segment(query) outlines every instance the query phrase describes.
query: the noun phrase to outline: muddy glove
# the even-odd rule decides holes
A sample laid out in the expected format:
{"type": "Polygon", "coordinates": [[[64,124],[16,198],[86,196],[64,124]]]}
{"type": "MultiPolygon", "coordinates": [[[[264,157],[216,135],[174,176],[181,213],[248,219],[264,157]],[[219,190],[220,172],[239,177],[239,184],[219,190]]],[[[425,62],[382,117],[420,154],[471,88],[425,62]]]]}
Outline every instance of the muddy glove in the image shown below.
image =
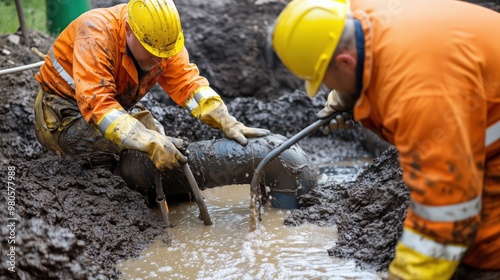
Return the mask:
{"type": "Polygon", "coordinates": [[[329,94],[324,108],[317,114],[317,118],[322,119],[327,118],[332,115],[337,113],[337,116],[330,121],[328,125],[321,126],[321,131],[326,135],[333,131],[340,129],[349,128],[354,128],[354,122],[352,119],[352,114],[348,112],[353,108],[355,101],[354,96],[350,94],[346,94],[342,93],[332,90],[329,94]]]}
{"type": "Polygon", "coordinates": [[[187,162],[187,157],[182,154],[179,150],[185,148],[186,144],[183,140],[162,135],[156,131],[148,129],[140,122],[128,114],[122,112],[117,110],[114,110],[106,115],[104,123],[102,120],[98,123],[99,128],[106,138],[118,145],[122,149],[128,149],[135,150],[147,153],[149,157],[160,171],[167,169],[179,168],[183,164],[187,162]],[[105,123],[109,124],[103,127],[105,123]]]}
{"type": "MultiPolygon", "coordinates": [[[[236,141],[242,145],[245,145],[249,142],[247,138],[256,137],[261,137],[270,134],[270,130],[248,127],[237,121],[236,118],[229,114],[226,106],[218,94],[214,90],[209,87],[204,87],[198,90],[193,98],[187,103],[190,104],[197,104],[191,111],[192,115],[194,116],[204,123],[214,128],[221,129],[225,136],[236,141]]],[[[191,107],[190,105],[186,107],[191,107]]]]}
{"type": "Polygon", "coordinates": [[[236,141],[242,145],[246,145],[248,142],[247,138],[267,136],[270,132],[269,130],[256,128],[248,127],[237,121],[236,118],[230,115],[225,104],[221,102],[216,108],[205,114],[202,120],[205,123],[215,128],[219,128],[227,137],[236,141]]]}

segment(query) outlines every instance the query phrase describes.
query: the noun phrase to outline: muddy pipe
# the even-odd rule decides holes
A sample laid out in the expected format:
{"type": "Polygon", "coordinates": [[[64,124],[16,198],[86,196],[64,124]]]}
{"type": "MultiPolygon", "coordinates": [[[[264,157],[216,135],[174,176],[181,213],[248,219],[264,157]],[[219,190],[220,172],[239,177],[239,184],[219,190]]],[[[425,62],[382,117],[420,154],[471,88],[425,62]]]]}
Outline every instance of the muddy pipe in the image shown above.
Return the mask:
{"type": "MultiPolygon", "coordinates": [[[[264,157],[288,139],[284,135],[272,134],[265,137],[255,138],[250,138],[247,145],[243,146],[232,140],[226,139],[220,139],[201,141],[190,143],[188,147],[189,152],[188,161],[200,190],[236,184],[250,184],[255,170],[264,157]]],[[[317,177],[306,154],[299,145],[295,144],[268,163],[263,171],[260,186],[264,201],[270,201],[272,207],[287,209],[298,208],[297,196],[307,193],[316,185],[317,177]]],[[[146,157],[145,154],[134,151],[127,151],[121,154],[119,173],[129,185],[154,186],[155,178],[154,173],[147,173],[155,167],[150,160],[146,165],[140,157],[146,157]]],[[[167,197],[184,194],[192,194],[188,180],[181,169],[164,171],[162,178],[164,192],[167,197]]]]}

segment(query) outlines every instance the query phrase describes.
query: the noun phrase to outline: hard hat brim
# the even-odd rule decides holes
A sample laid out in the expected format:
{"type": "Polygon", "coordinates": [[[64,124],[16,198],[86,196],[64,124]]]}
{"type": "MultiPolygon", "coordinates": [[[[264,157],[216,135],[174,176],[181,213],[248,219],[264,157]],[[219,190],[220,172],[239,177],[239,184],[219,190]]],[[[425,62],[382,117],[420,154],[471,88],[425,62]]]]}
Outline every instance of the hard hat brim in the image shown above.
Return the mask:
{"type": "Polygon", "coordinates": [[[306,92],[310,98],[316,97],[319,86],[318,82],[312,81],[307,81],[306,79],[305,84],[305,88],[306,92]]]}
{"type": "Polygon", "coordinates": [[[166,50],[163,51],[157,48],[155,48],[148,44],[140,40],[139,41],[141,44],[145,49],[156,57],[165,58],[171,57],[177,54],[181,51],[184,46],[184,37],[182,32],[181,31],[175,45],[172,49],[166,50]]]}

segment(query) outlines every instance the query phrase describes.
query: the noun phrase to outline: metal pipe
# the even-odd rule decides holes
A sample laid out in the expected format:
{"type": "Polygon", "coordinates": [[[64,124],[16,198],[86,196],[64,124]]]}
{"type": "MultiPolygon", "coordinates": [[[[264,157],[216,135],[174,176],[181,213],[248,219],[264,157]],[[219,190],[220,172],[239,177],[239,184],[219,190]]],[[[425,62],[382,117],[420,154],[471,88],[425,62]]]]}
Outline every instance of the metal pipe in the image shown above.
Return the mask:
{"type": "MultiPolygon", "coordinates": [[[[273,134],[265,137],[250,138],[248,145],[242,146],[233,140],[223,139],[191,143],[188,148],[191,153],[189,160],[198,182],[205,188],[209,188],[234,184],[250,184],[256,167],[267,154],[287,140],[284,136],[273,134]]],[[[306,154],[299,146],[295,145],[268,163],[263,171],[263,179],[260,185],[263,193],[267,194],[265,198],[270,195],[273,206],[281,208],[296,208],[296,203],[289,207],[282,201],[275,200],[276,196],[289,195],[294,198],[307,192],[316,185],[316,176],[306,154]]]]}
{"type": "Polygon", "coordinates": [[[41,62],[38,62],[26,65],[5,69],[0,70],[0,76],[3,75],[19,72],[27,70],[33,68],[39,67],[43,65],[44,61],[39,61],[41,62]]]}
{"type": "MultiPolygon", "coordinates": [[[[226,139],[207,140],[190,143],[187,148],[190,152],[188,159],[193,175],[201,190],[235,184],[250,184],[256,167],[266,155],[286,141],[286,137],[276,134],[272,134],[264,137],[250,138],[247,145],[243,146],[232,140],[226,139]]],[[[265,198],[270,200],[272,206],[278,208],[298,208],[297,196],[307,193],[316,185],[317,176],[305,152],[298,145],[294,145],[270,161],[264,168],[260,185],[262,193],[267,194],[265,198]]],[[[145,162],[137,158],[148,157],[142,153],[130,150],[122,153],[117,172],[129,185],[148,186],[154,186],[154,164],[145,162]]],[[[162,178],[164,192],[166,196],[192,193],[190,185],[182,169],[164,171],[162,178]]]]}

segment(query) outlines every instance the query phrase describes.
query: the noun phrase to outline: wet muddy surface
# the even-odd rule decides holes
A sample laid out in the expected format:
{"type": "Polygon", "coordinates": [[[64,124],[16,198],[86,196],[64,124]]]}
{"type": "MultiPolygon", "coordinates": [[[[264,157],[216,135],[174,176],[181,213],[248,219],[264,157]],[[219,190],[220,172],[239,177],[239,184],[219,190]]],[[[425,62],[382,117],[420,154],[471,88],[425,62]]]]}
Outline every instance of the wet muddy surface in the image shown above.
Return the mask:
{"type": "Polygon", "coordinates": [[[357,266],[354,260],[331,257],[325,257],[329,244],[333,244],[338,237],[338,232],[335,226],[321,226],[309,223],[305,223],[299,226],[288,226],[283,224],[283,219],[289,215],[289,211],[264,206],[262,214],[263,219],[256,231],[249,232],[248,205],[250,200],[248,194],[251,185],[232,185],[203,191],[213,222],[212,226],[206,227],[192,214],[197,212],[197,205],[182,203],[171,205],[171,219],[178,225],[168,230],[172,242],[164,242],[162,234],[157,238],[152,245],[142,252],[140,257],[117,263],[117,267],[123,273],[119,279],[214,279],[331,279],[380,279],[379,274],[373,270],[366,270],[357,266]]]}
{"type": "Polygon", "coordinates": [[[323,226],[336,225],[340,236],[333,247],[328,250],[330,255],[342,258],[355,259],[360,266],[374,268],[379,271],[387,268],[394,255],[394,248],[402,232],[402,220],[397,217],[405,217],[409,198],[409,192],[402,180],[402,172],[398,164],[396,150],[392,147],[374,160],[355,180],[344,183],[328,182],[318,185],[316,189],[301,197],[302,209],[293,211],[291,215],[285,219],[285,224],[297,226],[307,222],[323,226]]]}
{"type": "MultiPolygon", "coordinates": [[[[117,279],[121,275],[116,266],[117,262],[136,257],[160,235],[165,242],[172,242],[170,236],[154,207],[148,207],[147,198],[129,187],[121,178],[106,168],[91,166],[85,161],[71,158],[61,158],[43,149],[36,140],[33,128],[33,104],[38,85],[33,77],[37,69],[0,76],[0,166],[1,182],[6,186],[9,180],[8,171],[15,171],[10,181],[15,183],[10,212],[4,203],[0,212],[1,222],[12,221],[15,226],[11,228],[2,225],[0,279],[117,279]],[[4,259],[15,245],[14,268],[4,259]],[[14,236],[15,244],[9,243],[9,236],[14,236]]],[[[394,253],[394,247],[399,236],[408,201],[408,192],[401,179],[396,151],[358,126],[351,130],[338,132],[326,137],[316,133],[298,142],[310,162],[310,168],[318,172],[318,182],[316,188],[300,198],[301,208],[290,212],[283,220],[287,227],[298,227],[310,224],[320,227],[336,226],[339,239],[334,242],[327,240],[323,241],[325,263],[332,257],[353,262],[357,268],[385,271],[394,253]],[[348,168],[359,175],[355,181],[335,182],[326,180],[324,174],[332,171],[330,163],[347,159],[375,158],[371,164],[348,168]]],[[[176,3],[183,21],[186,43],[192,59],[227,103],[230,113],[247,125],[265,128],[285,137],[290,137],[316,120],[316,114],[323,106],[326,94],[322,93],[310,100],[303,91],[302,84],[279,66],[274,72],[267,68],[263,53],[267,27],[287,1],[220,0],[212,1],[189,0],[176,3]]],[[[220,132],[203,125],[162,95],[159,88],[155,88],[142,102],[160,121],[169,135],[188,139],[194,145],[198,142],[223,138],[220,132]]],[[[0,70],[36,62],[41,59],[22,43],[15,43],[6,35],[0,35],[0,70]]],[[[45,53],[50,47],[53,37],[31,31],[31,45],[45,53]]],[[[480,272],[461,268],[456,279],[495,279],[480,272]]],[[[103,7],[127,1],[92,1],[93,7],[103,7]]],[[[9,197],[5,186],[2,196],[8,202],[9,197]]]]}

